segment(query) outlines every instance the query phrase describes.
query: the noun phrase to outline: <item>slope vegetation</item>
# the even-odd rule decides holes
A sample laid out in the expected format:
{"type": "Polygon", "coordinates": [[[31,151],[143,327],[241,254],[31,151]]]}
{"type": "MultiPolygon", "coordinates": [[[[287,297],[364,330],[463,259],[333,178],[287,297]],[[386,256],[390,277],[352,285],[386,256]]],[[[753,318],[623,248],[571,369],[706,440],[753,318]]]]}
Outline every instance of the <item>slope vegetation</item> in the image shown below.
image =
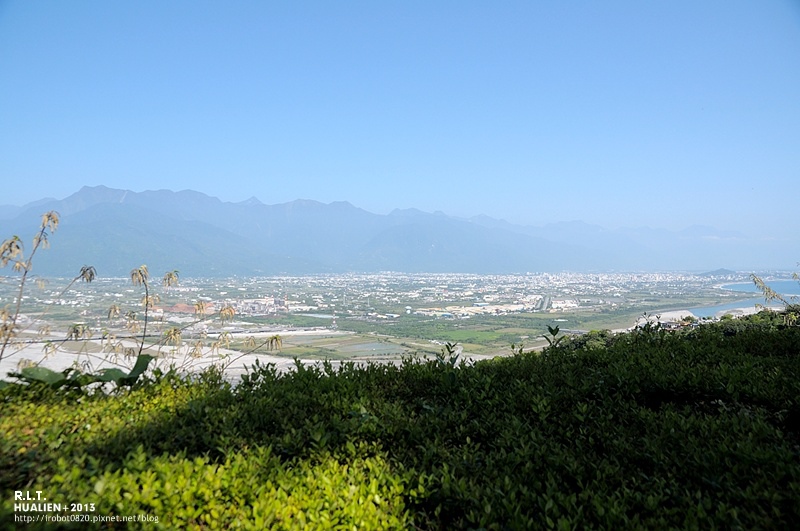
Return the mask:
{"type": "MultiPolygon", "coordinates": [[[[43,386],[10,386],[0,391],[0,486],[4,521],[15,518],[13,490],[40,491],[51,503],[92,503],[93,511],[81,511],[97,521],[108,515],[149,515],[151,522],[129,524],[139,528],[311,528],[420,529],[728,528],[732,529],[793,528],[800,519],[800,362],[800,327],[785,325],[780,315],[766,314],[670,333],[654,325],[625,335],[592,334],[561,343],[541,353],[524,353],[467,366],[446,355],[427,363],[407,360],[405,364],[302,368],[280,375],[270,366],[256,366],[239,387],[231,388],[213,371],[192,382],[167,374],[116,394],[55,391],[43,386]]],[[[90,519],[89,527],[111,527],[90,519]]]]}

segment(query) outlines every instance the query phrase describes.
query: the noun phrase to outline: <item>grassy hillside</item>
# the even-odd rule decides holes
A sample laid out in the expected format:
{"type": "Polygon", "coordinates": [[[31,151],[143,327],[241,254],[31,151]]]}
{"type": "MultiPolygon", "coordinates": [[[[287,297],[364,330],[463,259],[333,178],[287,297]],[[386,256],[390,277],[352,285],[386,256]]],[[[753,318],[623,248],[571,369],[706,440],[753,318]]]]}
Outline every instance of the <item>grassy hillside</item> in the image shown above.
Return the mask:
{"type": "MultiPolygon", "coordinates": [[[[147,515],[151,521],[127,523],[128,528],[286,528],[439,529],[728,528],[732,529],[795,528],[800,520],[800,327],[783,325],[781,316],[764,314],[673,333],[653,327],[617,337],[594,332],[538,354],[524,353],[467,366],[445,357],[430,363],[408,361],[399,367],[385,365],[303,368],[280,376],[271,367],[257,366],[238,388],[232,388],[212,372],[192,382],[166,375],[111,396],[29,386],[12,386],[0,391],[0,489],[3,495],[0,516],[7,527],[15,528],[14,491],[37,492],[62,508],[81,503],[88,522],[58,525],[77,528],[112,528],[121,524],[91,522],[102,517],[147,515]]],[[[38,524],[31,528],[53,528],[54,523],[38,524]]]]}

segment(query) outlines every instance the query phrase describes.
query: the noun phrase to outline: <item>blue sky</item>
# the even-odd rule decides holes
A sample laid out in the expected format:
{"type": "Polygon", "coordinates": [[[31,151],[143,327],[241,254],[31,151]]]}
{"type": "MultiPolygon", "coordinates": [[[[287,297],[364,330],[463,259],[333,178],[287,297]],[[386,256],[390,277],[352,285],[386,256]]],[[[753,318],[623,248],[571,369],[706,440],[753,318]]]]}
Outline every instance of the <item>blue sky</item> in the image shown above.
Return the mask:
{"type": "Polygon", "coordinates": [[[47,196],[62,198],[89,184],[131,189],[194,189],[232,202],[255,196],[269,205],[304,198],[327,202],[345,200],[377,214],[410,207],[462,216],[483,214],[532,225],[579,219],[609,227],[645,225],[678,229],[697,223],[757,233],[779,230],[797,233],[800,166],[800,1],[480,1],[204,2],[10,1],[0,1],[0,204],[20,205],[47,196]]]}

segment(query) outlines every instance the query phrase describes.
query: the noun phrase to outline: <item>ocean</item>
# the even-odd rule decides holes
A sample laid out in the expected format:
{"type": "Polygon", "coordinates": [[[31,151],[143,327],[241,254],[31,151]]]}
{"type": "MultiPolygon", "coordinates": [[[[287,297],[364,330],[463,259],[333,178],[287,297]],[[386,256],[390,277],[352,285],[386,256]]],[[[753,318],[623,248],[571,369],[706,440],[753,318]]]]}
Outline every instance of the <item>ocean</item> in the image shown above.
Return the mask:
{"type": "MultiPolygon", "coordinates": [[[[724,312],[740,308],[754,308],[758,305],[779,308],[783,306],[780,302],[771,302],[767,304],[763,296],[759,296],[754,298],[708,307],[692,308],[688,310],[698,317],[714,317],[720,312],[724,312]]],[[[766,282],[768,286],[787,299],[792,303],[792,297],[800,297],[800,282],[793,279],[788,279],[784,280],[773,280],[766,282]]],[[[753,282],[722,285],[722,289],[745,293],[755,293],[760,294],[760,292],[753,282]]]]}
{"type": "MultiPolygon", "coordinates": [[[[796,296],[800,297],[800,282],[793,279],[787,279],[785,280],[772,280],[765,282],[769,287],[784,297],[796,296]]],[[[723,285],[721,288],[733,291],[749,293],[761,293],[752,281],[746,283],[738,283],[723,285]]]]}

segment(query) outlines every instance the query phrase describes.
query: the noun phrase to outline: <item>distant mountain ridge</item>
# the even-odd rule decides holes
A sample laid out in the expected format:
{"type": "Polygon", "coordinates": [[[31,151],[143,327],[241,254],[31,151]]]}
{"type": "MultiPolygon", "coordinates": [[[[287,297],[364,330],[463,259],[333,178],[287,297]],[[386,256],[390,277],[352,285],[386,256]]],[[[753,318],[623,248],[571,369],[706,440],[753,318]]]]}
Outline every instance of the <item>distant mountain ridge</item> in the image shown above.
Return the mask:
{"type": "Polygon", "coordinates": [[[16,234],[28,243],[45,211],[56,210],[61,214],[61,226],[51,239],[51,248],[43,252],[35,263],[36,274],[71,277],[85,264],[93,265],[104,276],[126,276],[131,269],[145,263],[154,271],[178,269],[182,275],[199,277],[387,271],[422,272],[521,273],[538,271],[677,270],[710,270],[718,268],[790,267],[798,257],[790,257],[793,246],[780,242],[751,241],[734,232],[696,226],[679,232],[644,228],[611,230],[578,221],[555,223],[540,227],[517,225],[482,215],[464,219],[412,209],[396,210],[387,215],[374,214],[346,202],[323,203],[306,199],[268,206],[254,197],[238,203],[225,202],[197,191],[162,190],[135,192],[102,186],[86,187],[64,199],[43,199],[21,207],[0,207],[0,239],[16,234]]]}

